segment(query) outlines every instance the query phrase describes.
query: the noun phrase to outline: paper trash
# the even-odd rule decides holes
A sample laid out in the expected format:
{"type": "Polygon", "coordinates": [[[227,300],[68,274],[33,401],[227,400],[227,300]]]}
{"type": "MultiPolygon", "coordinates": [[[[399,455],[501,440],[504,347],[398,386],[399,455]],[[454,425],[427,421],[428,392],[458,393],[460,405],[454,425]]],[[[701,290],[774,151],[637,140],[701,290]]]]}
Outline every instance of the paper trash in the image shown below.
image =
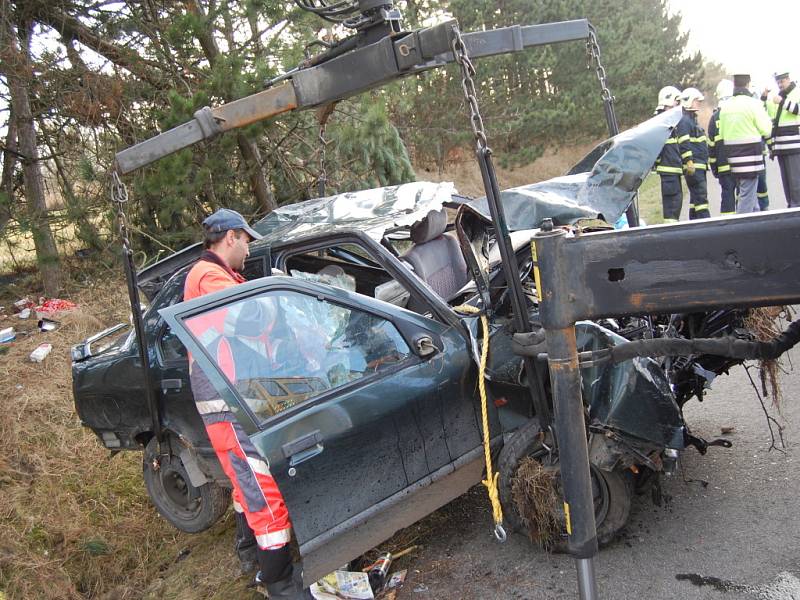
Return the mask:
{"type": "Polygon", "coordinates": [[[342,571],[338,570],[326,576],[311,586],[310,590],[313,597],[318,600],[339,600],[343,598],[351,600],[372,600],[374,596],[370,586],[367,573],[342,571]]]}

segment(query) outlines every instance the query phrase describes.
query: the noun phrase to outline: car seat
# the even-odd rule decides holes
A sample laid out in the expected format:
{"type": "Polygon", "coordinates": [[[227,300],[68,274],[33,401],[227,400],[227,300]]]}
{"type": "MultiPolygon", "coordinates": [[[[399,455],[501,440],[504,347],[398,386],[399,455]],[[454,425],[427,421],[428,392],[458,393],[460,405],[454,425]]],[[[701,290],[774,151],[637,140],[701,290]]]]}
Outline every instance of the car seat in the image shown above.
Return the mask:
{"type": "MultiPolygon", "coordinates": [[[[413,246],[400,258],[411,265],[415,274],[428,284],[446,302],[470,280],[469,272],[458,242],[454,235],[445,232],[447,225],[447,211],[443,208],[437,211],[432,210],[423,218],[412,225],[410,233],[413,246]]],[[[415,310],[413,297],[408,305],[411,310],[415,310]]]]}

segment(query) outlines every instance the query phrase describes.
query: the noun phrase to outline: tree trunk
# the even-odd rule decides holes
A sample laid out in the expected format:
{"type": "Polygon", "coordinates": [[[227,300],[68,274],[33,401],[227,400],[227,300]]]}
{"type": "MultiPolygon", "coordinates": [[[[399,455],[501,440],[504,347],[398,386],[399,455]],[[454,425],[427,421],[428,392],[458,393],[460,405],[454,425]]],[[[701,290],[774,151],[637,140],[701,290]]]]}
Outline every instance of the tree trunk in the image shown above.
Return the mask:
{"type": "Polygon", "coordinates": [[[0,44],[5,46],[5,53],[8,60],[0,61],[9,86],[16,121],[19,151],[22,156],[24,186],[28,216],[33,236],[37,260],[45,294],[49,296],[57,296],[61,289],[61,274],[58,253],[54,238],[49,226],[43,182],[38,156],[36,133],[33,117],[31,112],[29,83],[33,73],[30,62],[30,36],[31,30],[29,26],[19,25],[21,48],[17,41],[13,26],[8,18],[10,11],[4,11],[6,16],[3,20],[0,44]]]}
{"type": "Polygon", "coordinates": [[[13,106],[10,106],[6,141],[3,153],[3,163],[2,176],[0,176],[0,193],[5,197],[5,201],[0,203],[0,235],[4,231],[11,217],[11,206],[13,201],[14,191],[14,172],[17,162],[17,154],[18,150],[17,137],[17,126],[13,106]]]}

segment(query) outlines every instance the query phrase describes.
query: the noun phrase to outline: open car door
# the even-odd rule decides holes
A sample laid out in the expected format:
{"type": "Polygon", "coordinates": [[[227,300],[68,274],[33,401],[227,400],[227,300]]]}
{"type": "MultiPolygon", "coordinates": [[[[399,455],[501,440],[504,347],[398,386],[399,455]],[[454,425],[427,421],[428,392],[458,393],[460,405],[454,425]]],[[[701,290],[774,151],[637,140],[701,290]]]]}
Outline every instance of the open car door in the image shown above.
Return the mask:
{"type": "Polygon", "coordinates": [[[161,310],[161,314],[195,359],[222,399],[226,402],[269,465],[287,505],[302,559],[306,585],[346,563],[465,491],[480,479],[482,471],[480,439],[474,401],[474,372],[463,336],[452,327],[378,300],[336,288],[287,277],[266,277],[161,310]],[[230,353],[216,352],[220,339],[226,340],[230,353]]]}

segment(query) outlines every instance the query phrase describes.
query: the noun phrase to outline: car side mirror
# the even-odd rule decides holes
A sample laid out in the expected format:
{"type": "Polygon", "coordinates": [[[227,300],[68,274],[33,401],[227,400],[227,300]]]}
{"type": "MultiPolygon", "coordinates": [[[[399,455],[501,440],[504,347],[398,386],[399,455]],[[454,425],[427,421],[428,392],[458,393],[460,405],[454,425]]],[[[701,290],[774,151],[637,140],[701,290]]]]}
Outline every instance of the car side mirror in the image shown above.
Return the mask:
{"type": "Polygon", "coordinates": [[[419,334],[414,337],[412,343],[414,352],[422,358],[426,358],[432,356],[440,350],[435,344],[432,337],[426,334],[419,334]]]}

